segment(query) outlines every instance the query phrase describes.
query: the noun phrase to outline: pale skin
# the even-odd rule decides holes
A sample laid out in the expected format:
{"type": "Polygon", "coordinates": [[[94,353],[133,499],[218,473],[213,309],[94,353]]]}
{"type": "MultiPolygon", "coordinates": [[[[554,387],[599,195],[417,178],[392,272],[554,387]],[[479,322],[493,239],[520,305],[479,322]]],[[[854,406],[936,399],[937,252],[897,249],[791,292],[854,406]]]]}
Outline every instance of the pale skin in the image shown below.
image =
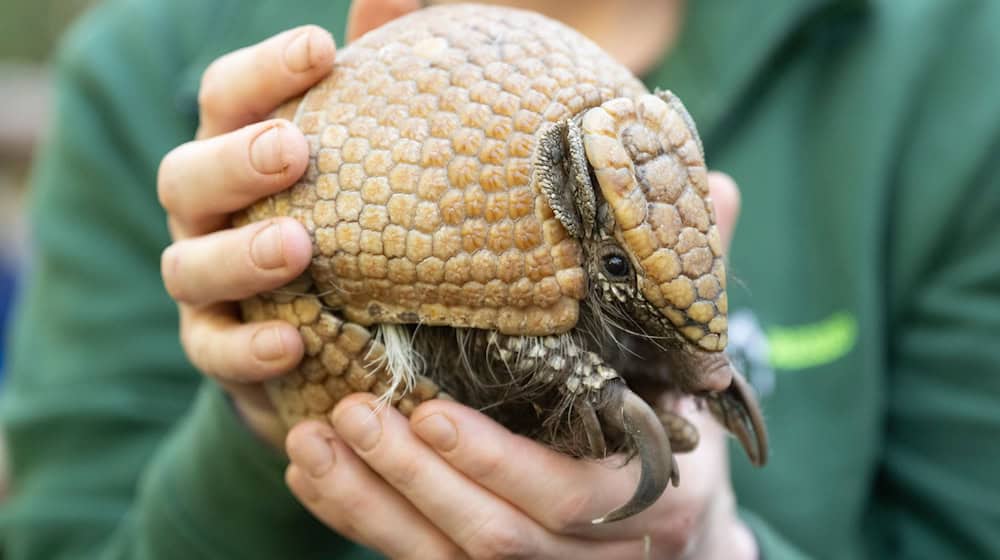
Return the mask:
{"type": "MultiPolygon", "coordinates": [[[[724,432],[712,418],[683,401],[683,414],[697,425],[703,439],[696,451],[677,457],[684,480],[644,513],[618,523],[594,527],[589,521],[624,503],[636,485],[637,466],[574,460],[513,434],[478,412],[449,401],[429,401],[416,409],[409,420],[390,407],[371,415],[372,395],[356,394],[340,402],[331,414],[332,427],[316,422],[301,423],[283,439],[279,423],[257,383],[288,371],[302,358],[303,344],[295,328],[280,321],[243,325],[232,302],[286,284],[307,268],[312,247],[306,230],[290,218],[229,229],[230,213],[292,184],[305,169],[309,154],[305,138],[287,121],[266,118],[281,102],[304,91],[331,70],[336,52],[333,37],[319,28],[306,25],[219,58],[204,74],[200,97],[200,125],[196,139],[173,150],[161,163],[157,187],[175,241],[162,255],[164,285],[179,305],[182,343],[193,365],[226,388],[249,428],[266,441],[286,449],[291,461],[285,475],[290,490],[314,515],[334,531],[394,558],[641,558],[647,549],[651,558],[755,558],[756,542],[736,514],[724,432]]],[[[540,11],[581,29],[636,71],[646,68],[671,44],[681,21],[681,3],[676,1],[574,2],[568,11],[564,2],[521,0],[507,3],[540,11]],[[646,31],[632,31],[628,42],[618,40],[630,19],[646,31]]],[[[347,40],[419,6],[417,0],[357,0],[352,7],[347,40]]],[[[725,174],[712,172],[710,186],[723,239],[728,242],[738,214],[739,196],[735,183],[725,174]]]]}

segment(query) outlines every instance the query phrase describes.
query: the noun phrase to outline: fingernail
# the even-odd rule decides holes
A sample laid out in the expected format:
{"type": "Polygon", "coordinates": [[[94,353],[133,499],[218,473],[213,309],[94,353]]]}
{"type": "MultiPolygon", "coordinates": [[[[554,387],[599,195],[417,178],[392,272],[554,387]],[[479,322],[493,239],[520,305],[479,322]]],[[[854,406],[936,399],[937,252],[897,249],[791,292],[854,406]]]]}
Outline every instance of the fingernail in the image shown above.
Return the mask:
{"type": "Polygon", "coordinates": [[[338,433],[346,440],[363,451],[369,451],[374,448],[380,438],[382,429],[379,418],[367,404],[359,404],[348,409],[333,419],[338,433]]]}
{"type": "Polygon", "coordinates": [[[253,354],[258,360],[265,361],[272,361],[280,358],[284,356],[286,352],[282,337],[278,327],[270,327],[258,330],[254,335],[251,341],[251,346],[253,354]]]}
{"type": "Polygon", "coordinates": [[[313,66],[311,58],[313,32],[306,30],[293,39],[286,48],[284,54],[285,65],[294,72],[303,72],[310,69],[313,66]]]}
{"type": "Polygon", "coordinates": [[[282,172],[287,166],[284,160],[282,151],[284,126],[277,124],[267,128],[253,140],[250,149],[250,155],[251,163],[255,170],[262,174],[273,174],[282,172]]]}
{"type": "Polygon", "coordinates": [[[277,269],[286,266],[286,261],[284,256],[283,247],[282,232],[279,224],[274,223],[259,231],[255,234],[251,242],[251,258],[258,267],[265,270],[277,269]]]}
{"type": "Polygon", "coordinates": [[[423,440],[429,443],[438,450],[447,452],[453,450],[457,444],[457,431],[455,425],[449,418],[442,414],[433,414],[419,421],[413,428],[423,440]]]}
{"type": "Polygon", "coordinates": [[[319,478],[326,474],[334,465],[335,459],[334,453],[330,442],[314,434],[309,434],[300,438],[299,444],[294,446],[289,450],[292,461],[301,467],[313,478],[319,478]]]}

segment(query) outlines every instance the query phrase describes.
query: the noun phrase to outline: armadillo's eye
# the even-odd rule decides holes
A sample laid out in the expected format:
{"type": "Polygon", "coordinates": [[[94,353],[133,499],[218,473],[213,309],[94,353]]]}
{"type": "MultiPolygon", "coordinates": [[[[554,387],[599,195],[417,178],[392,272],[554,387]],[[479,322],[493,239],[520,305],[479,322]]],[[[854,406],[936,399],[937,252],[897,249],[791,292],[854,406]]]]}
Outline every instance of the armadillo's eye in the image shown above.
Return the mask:
{"type": "Polygon", "coordinates": [[[612,278],[624,278],[628,276],[629,272],[629,264],[626,258],[622,255],[614,253],[609,253],[603,257],[602,261],[605,272],[612,278]]]}

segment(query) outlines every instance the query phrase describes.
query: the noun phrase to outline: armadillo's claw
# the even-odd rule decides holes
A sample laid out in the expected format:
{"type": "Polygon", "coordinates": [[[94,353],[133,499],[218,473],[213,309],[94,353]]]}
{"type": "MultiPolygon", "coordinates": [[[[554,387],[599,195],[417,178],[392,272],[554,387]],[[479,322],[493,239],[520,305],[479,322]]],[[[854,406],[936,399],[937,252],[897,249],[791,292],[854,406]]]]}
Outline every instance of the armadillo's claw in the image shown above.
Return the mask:
{"type": "Polygon", "coordinates": [[[608,403],[598,412],[608,425],[620,430],[630,438],[637,452],[641,462],[640,480],[634,493],[627,503],[603,516],[592,521],[593,524],[607,523],[627,518],[644,510],[657,501],[670,482],[676,486],[679,479],[676,464],[667,435],[658,417],[648,404],[637,395],[622,385],[614,384],[608,389],[615,392],[608,403]]]}
{"type": "Polygon", "coordinates": [[[729,388],[719,393],[713,394],[708,397],[709,408],[718,420],[737,438],[752,464],[759,467],[767,463],[768,453],[768,438],[766,428],[756,396],[743,376],[734,370],[733,380],[729,388]]]}
{"type": "Polygon", "coordinates": [[[607,448],[603,431],[594,407],[589,403],[584,403],[578,411],[578,414],[585,432],[590,451],[589,456],[595,458],[603,458],[607,456],[607,448]]]}

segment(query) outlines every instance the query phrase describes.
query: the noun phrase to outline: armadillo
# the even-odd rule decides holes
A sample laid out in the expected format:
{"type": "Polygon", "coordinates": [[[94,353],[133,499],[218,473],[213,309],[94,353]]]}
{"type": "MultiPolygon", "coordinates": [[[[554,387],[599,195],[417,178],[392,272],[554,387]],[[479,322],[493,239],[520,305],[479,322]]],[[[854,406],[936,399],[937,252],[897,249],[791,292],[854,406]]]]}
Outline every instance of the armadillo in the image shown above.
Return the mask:
{"type": "Polygon", "coordinates": [[[610,522],[636,514],[653,503],[679,475],[673,453],[693,449],[699,436],[690,423],[659,405],[664,395],[695,394],[739,440],[755,465],[766,462],[767,432],[753,391],[722,354],[727,342],[726,267],[709,191],[703,148],[694,123],[679,99],[668,91],[649,92],[629,71],[576,31],[538,14],[501,7],[454,5],[423,9],[370,32],[340,51],[331,75],[278,111],[302,129],[312,150],[308,170],[291,189],[258,202],[236,218],[237,225],[284,215],[298,219],[312,235],[314,256],[306,274],[288,286],[241,302],[245,321],[283,318],[299,328],[307,354],[296,370],[268,384],[268,394],[288,426],[304,418],[323,418],[345,395],[368,390],[407,414],[428,398],[450,398],[479,409],[515,431],[575,457],[601,458],[618,453],[641,460],[640,481],[630,500],[595,522],[610,522]],[[720,390],[718,379],[732,380],[720,390]]]}

